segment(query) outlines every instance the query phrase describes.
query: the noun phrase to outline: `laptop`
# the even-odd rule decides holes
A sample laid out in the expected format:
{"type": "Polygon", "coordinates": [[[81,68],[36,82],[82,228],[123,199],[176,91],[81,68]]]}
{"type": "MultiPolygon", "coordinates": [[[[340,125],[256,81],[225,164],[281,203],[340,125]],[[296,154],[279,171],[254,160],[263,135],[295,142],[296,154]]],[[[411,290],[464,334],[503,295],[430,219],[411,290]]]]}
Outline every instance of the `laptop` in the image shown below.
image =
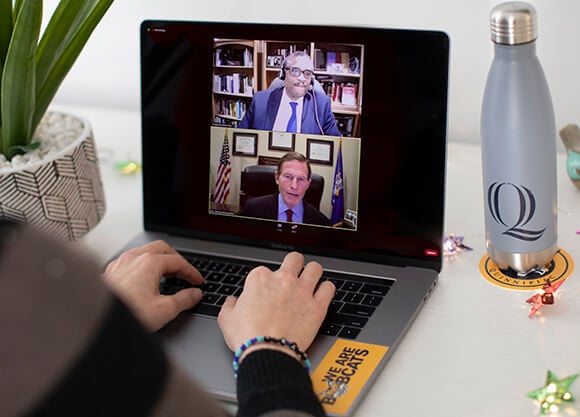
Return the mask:
{"type": "MultiPolygon", "coordinates": [[[[311,376],[316,392],[329,415],[352,415],[384,367],[437,283],[442,261],[448,82],[449,39],[440,31],[305,25],[203,22],[149,20],[141,24],[142,142],[144,231],[128,243],[124,250],[157,239],[165,240],[201,270],[207,278],[205,305],[184,313],[158,333],[170,356],[217,398],[235,402],[236,386],[231,364],[232,354],[223,341],[215,316],[224,295],[239,293],[244,274],[255,265],[264,264],[275,269],[288,251],[296,250],[323,265],[325,279],[333,280],[338,288],[327,318],[308,353],[312,363],[311,376]],[[341,135],[330,135],[320,131],[292,133],[251,127],[243,120],[257,92],[276,86],[285,57],[303,50],[314,63],[312,87],[304,100],[315,97],[314,89],[329,98],[318,101],[328,103],[341,135]],[[248,201],[267,191],[255,191],[272,179],[278,160],[290,151],[307,156],[318,188],[310,204],[331,221],[330,225],[299,223],[240,215],[248,201]]],[[[169,277],[164,284],[175,284],[169,277]]]]}

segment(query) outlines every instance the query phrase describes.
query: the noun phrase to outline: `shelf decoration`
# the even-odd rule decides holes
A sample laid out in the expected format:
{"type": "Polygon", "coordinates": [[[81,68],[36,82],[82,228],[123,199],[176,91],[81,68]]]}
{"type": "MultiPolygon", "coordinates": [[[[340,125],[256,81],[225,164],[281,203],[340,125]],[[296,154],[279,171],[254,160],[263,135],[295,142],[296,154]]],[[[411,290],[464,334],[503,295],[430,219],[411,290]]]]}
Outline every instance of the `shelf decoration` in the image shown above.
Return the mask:
{"type": "Polygon", "coordinates": [[[453,234],[449,234],[449,235],[445,237],[443,244],[444,255],[448,257],[455,257],[458,253],[466,251],[472,251],[473,249],[463,243],[464,236],[457,236],[453,234]]]}
{"type": "Polygon", "coordinates": [[[558,288],[562,285],[565,280],[558,281],[557,283],[552,284],[550,279],[546,279],[546,281],[541,289],[538,293],[531,297],[526,300],[527,303],[532,304],[528,317],[533,318],[536,313],[545,305],[553,305],[555,302],[555,293],[558,288]]]}
{"type": "Polygon", "coordinates": [[[569,390],[569,388],[578,376],[580,374],[575,374],[559,380],[552,371],[548,370],[547,373],[546,382],[544,386],[533,391],[527,393],[526,396],[535,400],[540,404],[540,415],[550,415],[558,413],[560,404],[564,402],[572,402],[575,400],[569,390]]]}

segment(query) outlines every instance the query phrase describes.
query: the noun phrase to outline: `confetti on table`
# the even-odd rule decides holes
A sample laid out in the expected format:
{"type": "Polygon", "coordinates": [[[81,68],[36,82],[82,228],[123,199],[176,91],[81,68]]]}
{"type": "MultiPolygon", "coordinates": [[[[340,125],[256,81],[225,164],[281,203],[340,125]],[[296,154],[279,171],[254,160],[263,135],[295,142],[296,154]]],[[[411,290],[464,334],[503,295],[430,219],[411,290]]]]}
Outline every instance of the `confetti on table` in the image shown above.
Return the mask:
{"type": "Polygon", "coordinates": [[[565,280],[561,280],[554,284],[551,284],[551,280],[547,279],[541,291],[526,300],[527,303],[532,304],[532,306],[528,317],[531,318],[545,305],[551,305],[555,303],[555,294],[556,290],[560,287],[565,280]]]}
{"type": "Polygon", "coordinates": [[[454,256],[458,253],[464,251],[469,251],[474,250],[470,247],[466,246],[463,242],[464,237],[460,236],[455,236],[454,234],[450,234],[444,239],[443,246],[444,256],[454,256]]]}
{"type": "Polygon", "coordinates": [[[141,168],[141,164],[137,162],[130,160],[126,160],[128,161],[120,161],[116,163],[116,166],[117,170],[123,174],[127,175],[134,174],[140,172],[141,168]]]}
{"type": "Polygon", "coordinates": [[[544,386],[533,391],[526,393],[527,397],[534,399],[539,403],[541,415],[545,415],[558,413],[560,404],[564,402],[573,402],[574,398],[569,391],[569,388],[578,376],[580,374],[575,374],[559,380],[552,371],[548,370],[547,373],[546,382],[544,386]]]}

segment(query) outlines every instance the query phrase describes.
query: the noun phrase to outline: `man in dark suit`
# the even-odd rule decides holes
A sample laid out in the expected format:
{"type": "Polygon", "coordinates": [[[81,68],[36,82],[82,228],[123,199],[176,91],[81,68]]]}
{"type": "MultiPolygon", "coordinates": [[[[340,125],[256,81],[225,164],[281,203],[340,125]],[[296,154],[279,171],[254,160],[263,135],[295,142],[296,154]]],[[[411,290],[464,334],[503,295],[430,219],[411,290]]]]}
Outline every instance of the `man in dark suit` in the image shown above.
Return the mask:
{"type": "Polygon", "coordinates": [[[330,98],[321,90],[314,88],[314,79],[313,64],[308,54],[302,51],[297,51],[287,57],[282,64],[280,80],[283,80],[283,86],[257,92],[254,97],[239,126],[241,128],[292,132],[340,136],[341,134],[337,127],[335,118],[332,112],[330,98]]]}
{"type": "Polygon", "coordinates": [[[331,226],[331,220],[309,203],[303,200],[305,194],[311,184],[311,169],[308,161],[301,153],[291,152],[286,154],[280,159],[277,170],[274,175],[279,192],[272,194],[253,198],[247,201],[244,207],[238,214],[242,216],[252,217],[299,223],[331,226]]]}

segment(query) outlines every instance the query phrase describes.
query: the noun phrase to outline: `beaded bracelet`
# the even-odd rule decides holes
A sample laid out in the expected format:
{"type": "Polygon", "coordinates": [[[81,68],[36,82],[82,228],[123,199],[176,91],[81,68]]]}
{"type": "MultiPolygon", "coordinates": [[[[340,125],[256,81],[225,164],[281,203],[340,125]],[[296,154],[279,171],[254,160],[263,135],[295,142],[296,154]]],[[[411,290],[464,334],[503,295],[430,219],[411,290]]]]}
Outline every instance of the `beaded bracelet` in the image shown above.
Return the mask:
{"type": "Polygon", "coordinates": [[[234,375],[237,379],[240,364],[239,363],[240,358],[246,349],[253,345],[260,343],[272,343],[287,347],[299,356],[307,372],[309,372],[311,364],[306,353],[300,350],[295,342],[291,342],[284,338],[276,338],[268,336],[257,336],[246,341],[234,354],[233,363],[234,375]]]}

